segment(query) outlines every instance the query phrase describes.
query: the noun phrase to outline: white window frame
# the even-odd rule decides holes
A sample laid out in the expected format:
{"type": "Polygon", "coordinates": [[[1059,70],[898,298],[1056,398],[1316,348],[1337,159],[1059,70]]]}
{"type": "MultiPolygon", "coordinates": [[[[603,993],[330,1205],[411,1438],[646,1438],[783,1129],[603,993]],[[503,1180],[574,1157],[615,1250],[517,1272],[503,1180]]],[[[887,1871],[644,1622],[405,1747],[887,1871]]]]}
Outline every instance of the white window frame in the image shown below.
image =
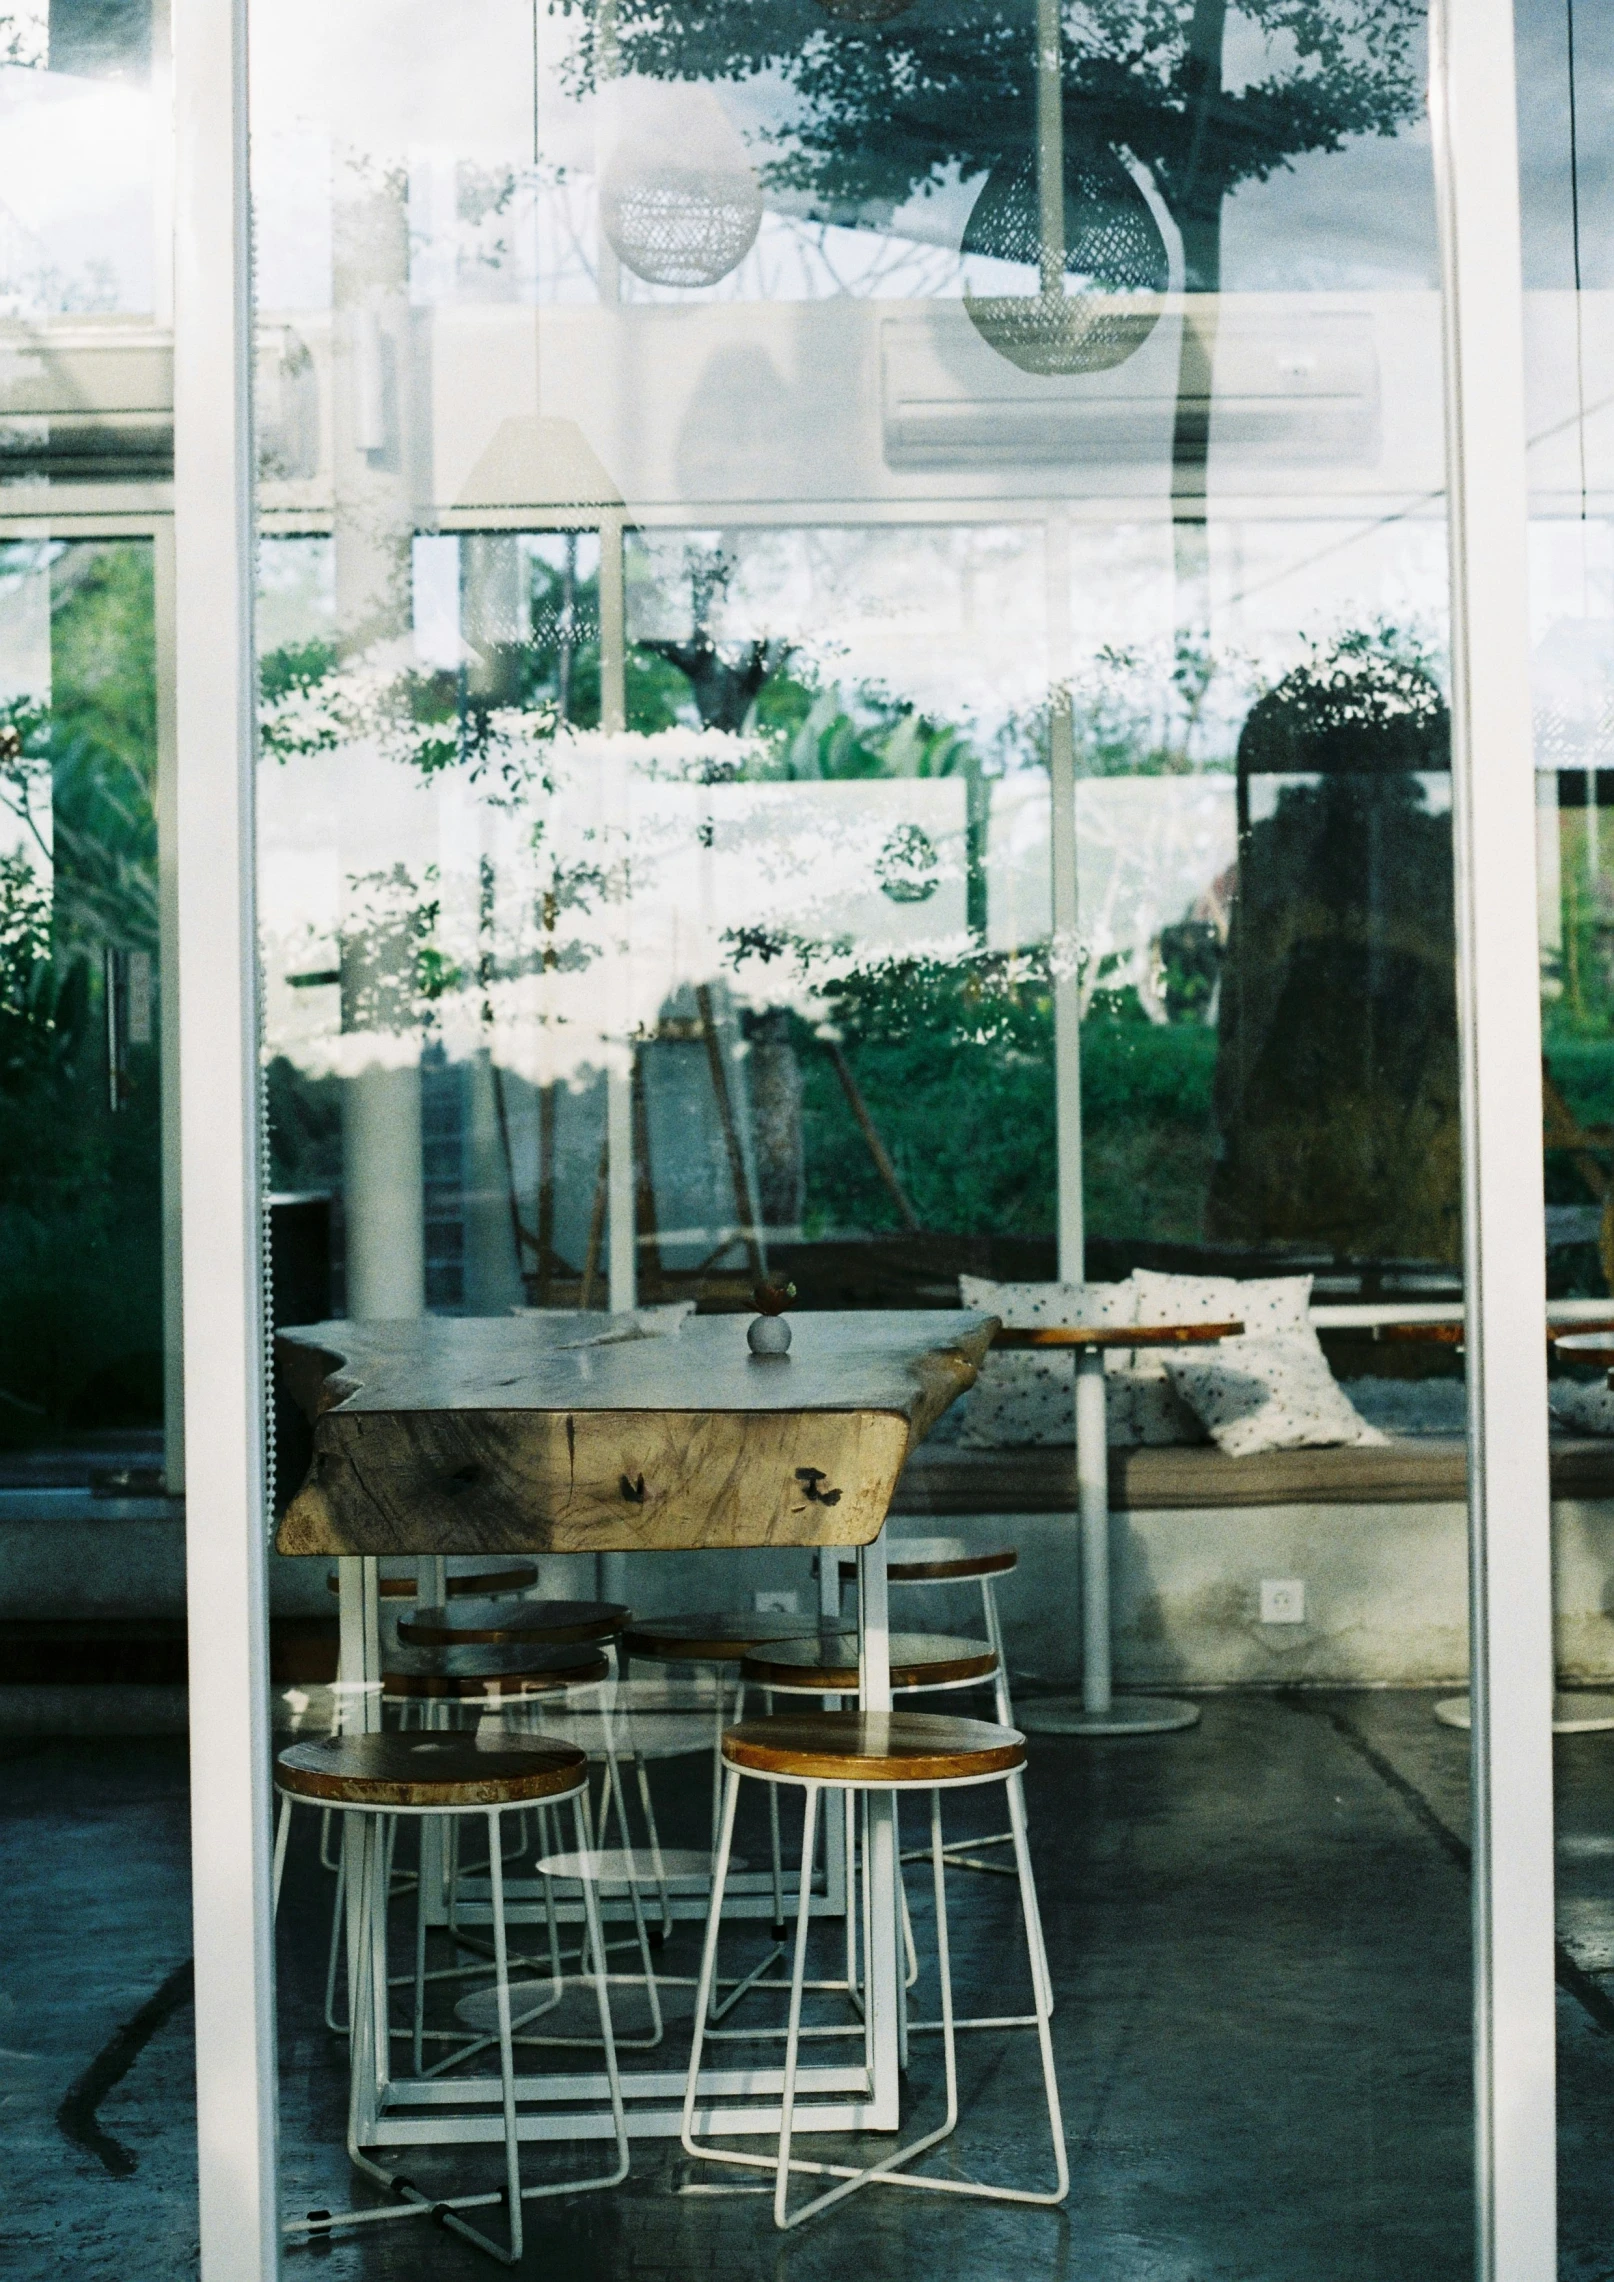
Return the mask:
{"type": "MultiPolygon", "coordinates": [[[[1527,644],[1525,424],[1512,0],[1433,0],[1431,71],[1444,287],[1451,556],[1455,826],[1469,1351],[1476,2199],[1480,2282],[1550,2282],[1555,2270],[1550,1505],[1546,1443],[1536,875],[1527,644]]],[[[246,0],[174,0],[177,740],[192,1795],[202,2282],[270,2282],[279,2270],[254,951],[251,323],[247,194],[246,0]]]]}

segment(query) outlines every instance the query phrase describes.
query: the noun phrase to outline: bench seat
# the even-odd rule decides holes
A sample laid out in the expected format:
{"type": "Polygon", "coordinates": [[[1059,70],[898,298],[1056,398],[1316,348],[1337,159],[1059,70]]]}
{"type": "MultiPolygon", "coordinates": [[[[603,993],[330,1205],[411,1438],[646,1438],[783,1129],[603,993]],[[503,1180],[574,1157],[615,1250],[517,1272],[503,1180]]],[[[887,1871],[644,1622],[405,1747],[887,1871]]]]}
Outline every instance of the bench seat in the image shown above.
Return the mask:
{"type": "MultiPolygon", "coordinates": [[[[1466,1448],[1461,1438],[1405,1437],[1377,1445],[1291,1450],[1233,1459],[1209,1444],[1110,1449],[1109,1498],[1113,1510],[1179,1510],[1296,1505],[1358,1505],[1460,1501],[1466,1493],[1466,1448]]],[[[911,1455],[890,1507],[894,1518],[1073,1512],[1078,1502],[1073,1447],[986,1449],[924,1445],[911,1455]]],[[[1550,1454],[1552,1493],[1556,1499],[1614,1499],[1614,1439],[1553,1437],[1550,1454]]]]}

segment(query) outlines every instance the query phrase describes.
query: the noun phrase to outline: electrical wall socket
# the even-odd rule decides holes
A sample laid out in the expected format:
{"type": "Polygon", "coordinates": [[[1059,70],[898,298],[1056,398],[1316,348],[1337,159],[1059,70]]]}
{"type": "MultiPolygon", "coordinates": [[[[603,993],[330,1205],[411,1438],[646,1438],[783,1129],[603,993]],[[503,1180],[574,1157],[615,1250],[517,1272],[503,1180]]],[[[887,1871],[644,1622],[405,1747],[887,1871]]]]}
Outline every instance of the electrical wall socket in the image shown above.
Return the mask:
{"type": "Polygon", "coordinates": [[[763,1614],[774,1613],[792,1616],[800,1614],[800,1595],[795,1589],[757,1590],[754,1595],[754,1605],[756,1613],[763,1614]]]}
{"type": "Polygon", "coordinates": [[[1305,1622],[1305,1589],[1303,1581],[1298,1579],[1262,1579],[1260,1586],[1260,1619],[1263,1624],[1297,1624],[1305,1622]]]}

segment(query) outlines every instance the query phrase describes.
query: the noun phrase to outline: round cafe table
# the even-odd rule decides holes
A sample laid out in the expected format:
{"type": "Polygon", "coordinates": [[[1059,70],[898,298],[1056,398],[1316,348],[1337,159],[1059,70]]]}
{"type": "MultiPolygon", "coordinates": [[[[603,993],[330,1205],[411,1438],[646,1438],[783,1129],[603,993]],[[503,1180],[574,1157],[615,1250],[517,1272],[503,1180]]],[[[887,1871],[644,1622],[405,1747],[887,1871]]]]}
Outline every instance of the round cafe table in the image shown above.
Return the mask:
{"type": "MultiPolygon", "coordinates": [[[[1597,1691],[1573,1691],[1554,1694],[1552,1729],[1556,1735],[1614,1731],[1614,1695],[1597,1691]]],[[[1614,1326],[1612,1322],[1577,1331],[1546,1326],[1547,1342],[1575,1359],[1614,1366],[1614,1326]]],[[[1462,1348],[1465,1328],[1461,1317],[1442,1320],[1385,1324],[1376,1327],[1374,1337],[1385,1344],[1432,1344],[1462,1348]]],[[[1466,1732],[1471,1728],[1471,1703],[1467,1693],[1439,1700],[1434,1707],[1434,1718],[1441,1724],[1466,1732]]],[[[1614,1386],[1614,1369],[1610,1370],[1610,1383],[1614,1386]]]]}
{"type": "Polygon", "coordinates": [[[1082,1697],[1056,1697],[1018,1701],[1016,1721],[1026,1732],[1088,1737],[1134,1736],[1164,1733],[1189,1727],[1200,1719],[1199,1706],[1182,1699],[1114,1694],[1112,1680],[1112,1617],[1109,1543],[1108,1460],[1104,1359],[1106,1350],[1211,1344],[1242,1333],[1243,1324],[1231,1321],[1159,1326],[1059,1327],[998,1331],[993,1345],[1002,1349],[1071,1350],[1075,1356],[1075,1448],[1079,1506],[1083,1656],[1082,1697]]]}

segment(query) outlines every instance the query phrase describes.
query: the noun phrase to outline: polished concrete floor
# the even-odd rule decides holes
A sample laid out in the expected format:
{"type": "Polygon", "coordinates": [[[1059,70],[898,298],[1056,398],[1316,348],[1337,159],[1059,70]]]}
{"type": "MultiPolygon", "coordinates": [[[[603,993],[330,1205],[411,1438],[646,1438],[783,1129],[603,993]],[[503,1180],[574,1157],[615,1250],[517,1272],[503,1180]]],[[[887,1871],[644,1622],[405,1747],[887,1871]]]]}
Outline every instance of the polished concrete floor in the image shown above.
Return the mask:
{"type": "MultiPolygon", "coordinates": [[[[525,2270],[565,2278],[819,2282],[1068,2277],[1086,2282],[1453,2282],[1472,2271],[1465,1737],[1434,1724],[1427,1694],[1213,1697],[1197,1730],[1145,1743],[1036,1742],[1030,1786],[1034,1841],[1059,2002],[1055,2024],[1073,2188],[1063,2214],[874,2191],[786,2239],[775,2235],[764,2198],[686,2192],[702,2181],[673,2143],[638,2142],[625,2188],[531,2208],[525,2270]]],[[[8,1919],[0,1956],[0,2269],[9,2277],[180,2277],[196,2263],[183,1755],[177,1745],[35,1743],[0,1756],[0,1882],[8,1919]]],[[[1614,1736],[1560,1742],[1562,2274],[1573,2282],[1609,2282],[1614,2264],[1614,1736]]],[[[283,2189],[289,2211],[352,2196],[341,2149],[342,2057],[317,2019],[328,1882],[312,1858],[314,1818],[299,1817],[282,1930],[283,2189]]],[[[965,2113],[953,2167],[980,2176],[1046,2172],[1031,2041],[980,2035],[963,2043],[965,2113]]],[[[1022,1984],[1009,1881],[957,1875],[951,1899],[960,2005],[997,2010],[1022,1984]]],[[[414,2220],[288,2255],[285,2268],[353,2278],[482,2275],[491,2267],[466,2247],[414,2220]]],[[[699,1823],[704,1770],[684,1761],[659,1776],[670,1822],[699,1823]]],[[[940,2052],[917,2041],[907,2092],[916,2116],[935,2112],[940,2052]]],[[[414,2165],[428,2184],[490,2170],[484,2154],[414,2165]]],[[[922,1955],[930,1923],[918,1874],[911,1883],[922,1955]]],[[[694,1941],[681,1934],[662,1955],[686,1966],[694,1941]]]]}

